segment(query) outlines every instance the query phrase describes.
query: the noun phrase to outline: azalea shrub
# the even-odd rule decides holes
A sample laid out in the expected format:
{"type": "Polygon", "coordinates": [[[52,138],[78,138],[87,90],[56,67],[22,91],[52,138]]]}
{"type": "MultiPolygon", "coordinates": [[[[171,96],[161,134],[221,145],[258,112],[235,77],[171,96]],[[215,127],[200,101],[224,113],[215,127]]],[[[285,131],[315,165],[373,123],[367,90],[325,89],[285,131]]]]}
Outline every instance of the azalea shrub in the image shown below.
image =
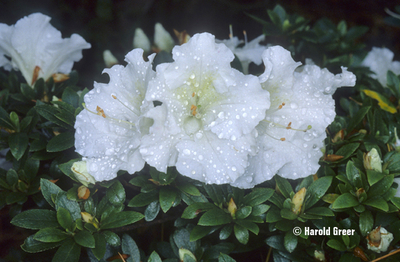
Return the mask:
{"type": "Polygon", "coordinates": [[[264,27],[258,38],[241,40],[231,32],[229,39],[219,40],[207,31],[191,35],[176,31],[176,39],[159,22],[155,26],[153,44],[140,27],[136,29],[132,49],[121,64],[108,49],[103,55],[109,81],[84,88],[78,85],[78,72],[72,70],[74,63],[85,58],[85,50],[92,46],[76,33],[69,38],[61,38],[61,32],[50,24],[50,17],[37,12],[22,18],[13,25],[0,24],[0,124],[1,130],[0,207],[8,210],[11,226],[25,229],[26,234],[20,250],[15,250],[4,259],[34,261],[246,261],[256,252],[266,261],[397,261],[400,236],[398,178],[400,174],[400,143],[397,131],[400,127],[400,62],[393,61],[394,53],[385,47],[366,48],[359,40],[369,29],[363,26],[347,27],[345,20],[336,24],[324,18],[312,24],[301,16],[288,14],[279,4],[261,17],[250,16],[264,27]]]}

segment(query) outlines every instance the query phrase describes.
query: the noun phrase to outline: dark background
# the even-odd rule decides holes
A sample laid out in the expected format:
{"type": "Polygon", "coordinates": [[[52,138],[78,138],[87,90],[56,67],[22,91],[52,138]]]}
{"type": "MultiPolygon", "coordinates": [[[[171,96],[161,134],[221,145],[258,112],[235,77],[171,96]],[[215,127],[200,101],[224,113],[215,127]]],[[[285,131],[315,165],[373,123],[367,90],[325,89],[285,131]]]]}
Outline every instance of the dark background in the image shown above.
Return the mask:
{"type": "Polygon", "coordinates": [[[102,52],[109,48],[121,63],[125,55],[133,48],[132,44],[134,32],[137,27],[141,27],[152,41],[155,23],[160,22],[173,35],[173,29],[180,31],[185,30],[191,35],[201,32],[209,32],[215,35],[217,39],[227,39],[229,32],[229,24],[233,25],[234,35],[243,40],[242,32],[246,29],[249,41],[262,33],[262,26],[247,15],[246,12],[268,20],[266,9],[271,9],[277,4],[282,5],[290,15],[296,13],[314,22],[324,16],[337,23],[341,20],[346,20],[348,26],[363,25],[370,27],[369,33],[362,39],[369,46],[387,47],[400,54],[400,28],[385,24],[384,18],[389,16],[384,12],[385,6],[394,12],[395,5],[400,5],[400,1],[386,0],[356,0],[352,1],[344,0],[284,0],[278,1],[256,0],[123,0],[116,1],[107,0],[59,0],[55,1],[45,0],[0,0],[0,22],[12,25],[19,19],[34,12],[41,12],[53,18],[51,24],[63,33],[63,37],[68,37],[74,33],[80,34],[92,45],[92,49],[83,51],[83,59],[73,67],[80,73],[80,86],[91,88],[94,81],[107,82],[107,76],[101,76],[101,72],[105,66],[102,57],[102,52]]]}

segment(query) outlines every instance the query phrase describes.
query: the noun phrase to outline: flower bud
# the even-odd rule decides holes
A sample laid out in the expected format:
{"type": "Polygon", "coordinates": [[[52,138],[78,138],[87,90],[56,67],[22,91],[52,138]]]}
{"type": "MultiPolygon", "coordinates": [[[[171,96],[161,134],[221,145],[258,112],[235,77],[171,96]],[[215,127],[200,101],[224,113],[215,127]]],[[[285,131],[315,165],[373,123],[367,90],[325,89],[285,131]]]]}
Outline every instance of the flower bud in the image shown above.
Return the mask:
{"type": "Polygon", "coordinates": [[[234,198],[231,198],[229,203],[228,206],[228,210],[232,217],[234,216],[237,210],[237,207],[233,199],[234,198]]]}
{"type": "Polygon", "coordinates": [[[68,74],[56,73],[54,74],[52,74],[53,81],[56,83],[64,82],[65,81],[69,79],[70,78],[68,74]]]}
{"type": "Polygon", "coordinates": [[[363,163],[366,170],[373,170],[378,172],[382,172],[382,162],[380,157],[379,154],[375,148],[373,148],[370,152],[366,153],[364,153],[364,159],[363,163]]]}
{"type": "Polygon", "coordinates": [[[366,237],[368,241],[368,245],[367,243],[368,249],[369,249],[377,253],[384,252],[386,252],[391,242],[394,238],[392,233],[389,232],[384,228],[380,226],[370,232],[370,234],[366,237]]]}
{"type": "Polygon", "coordinates": [[[175,43],[171,36],[164,28],[160,23],[156,23],[155,26],[154,41],[155,45],[159,48],[160,51],[165,51],[169,53],[175,45],[175,43]]]}
{"type": "Polygon", "coordinates": [[[198,261],[197,260],[193,253],[190,251],[186,249],[182,248],[180,248],[179,251],[179,255],[180,261],[185,261],[184,259],[185,255],[187,255],[193,259],[194,261],[198,261]]]}
{"type": "Polygon", "coordinates": [[[96,182],[96,181],[93,176],[92,176],[87,172],[87,168],[86,161],[77,161],[72,165],[71,169],[73,172],[75,176],[75,178],[79,180],[83,185],[88,186],[89,183],[95,184],[96,182]]]}
{"type": "Polygon", "coordinates": [[[292,212],[296,214],[299,214],[301,210],[304,200],[306,192],[306,189],[307,188],[303,187],[293,196],[292,203],[293,204],[292,208],[292,212]]]}
{"type": "Polygon", "coordinates": [[[146,35],[141,28],[137,28],[135,31],[133,42],[133,47],[135,48],[139,48],[143,49],[145,53],[150,53],[151,47],[150,41],[146,35]]]}
{"type": "Polygon", "coordinates": [[[314,253],[314,258],[318,261],[326,261],[325,254],[323,250],[315,250],[314,253]]]}
{"type": "Polygon", "coordinates": [[[81,214],[82,218],[85,223],[88,223],[92,224],[95,228],[99,228],[99,223],[97,219],[87,212],[81,212],[81,214]]]}
{"type": "Polygon", "coordinates": [[[88,198],[90,195],[90,191],[87,187],[82,185],[78,189],[78,198],[80,199],[84,199],[84,200],[88,199],[88,198]]]}
{"type": "Polygon", "coordinates": [[[113,66],[114,65],[119,63],[115,56],[112,54],[110,50],[105,50],[103,53],[103,59],[106,66],[107,67],[109,68],[113,66]]]}

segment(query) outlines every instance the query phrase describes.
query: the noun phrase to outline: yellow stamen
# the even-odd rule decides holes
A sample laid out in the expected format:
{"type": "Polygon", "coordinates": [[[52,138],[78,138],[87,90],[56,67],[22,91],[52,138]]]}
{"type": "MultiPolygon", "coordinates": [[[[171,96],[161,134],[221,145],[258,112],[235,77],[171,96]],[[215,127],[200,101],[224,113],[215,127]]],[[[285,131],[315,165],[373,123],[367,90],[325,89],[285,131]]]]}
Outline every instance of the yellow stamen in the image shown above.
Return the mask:
{"type": "Polygon", "coordinates": [[[197,106],[193,105],[191,107],[192,114],[194,117],[197,113],[196,108],[197,110],[197,106]]]}
{"type": "Polygon", "coordinates": [[[285,141],[287,139],[283,138],[280,138],[281,141],[285,141]]]}
{"type": "Polygon", "coordinates": [[[85,109],[89,112],[93,114],[101,116],[105,118],[119,122],[122,122],[130,125],[135,126],[135,124],[128,121],[117,119],[110,117],[105,115],[103,110],[99,107],[97,105],[96,111],[98,112],[96,113],[90,110],[86,107],[85,103],[82,103],[82,105],[84,108],[85,109]]]}
{"type": "Polygon", "coordinates": [[[102,109],[98,106],[96,107],[97,115],[103,116],[101,117],[106,118],[106,116],[103,109],[102,109]]]}
{"type": "Polygon", "coordinates": [[[195,96],[195,92],[193,92],[192,95],[193,98],[195,96]]]}

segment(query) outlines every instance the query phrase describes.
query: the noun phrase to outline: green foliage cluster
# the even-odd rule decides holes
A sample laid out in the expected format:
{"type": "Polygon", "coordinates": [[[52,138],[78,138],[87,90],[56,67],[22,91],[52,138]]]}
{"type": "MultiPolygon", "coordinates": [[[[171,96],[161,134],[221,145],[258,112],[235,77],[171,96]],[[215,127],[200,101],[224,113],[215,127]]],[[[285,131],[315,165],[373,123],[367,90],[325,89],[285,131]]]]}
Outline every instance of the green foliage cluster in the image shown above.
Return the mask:
{"type": "MultiPolygon", "coordinates": [[[[117,179],[82,187],[71,171],[71,165],[81,157],[74,152],[74,124],[76,115],[82,110],[83,97],[89,90],[76,86],[79,74],[72,72],[66,81],[57,84],[50,78],[46,83],[40,78],[32,88],[20,80],[15,72],[7,74],[0,72],[0,148],[9,150],[5,158],[12,166],[7,170],[0,168],[0,208],[8,208],[12,226],[28,229],[29,235],[20,248],[27,253],[47,252],[47,258],[37,256],[34,261],[155,261],[206,261],[231,262],[238,252],[250,254],[253,250],[261,250],[267,261],[313,261],[319,253],[327,261],[370,261],[384,255],[369,250],[367,236],[375,227],[382,226],[394,235],[390,249],[399,248],[400,224],[399,218],[400,198],[395,196],[398,185],[393,179],[400,175],[400,147],[395,135],[400,128],[400,77],[388,71],[386,87],[371,78],[369,70],[358,66],[366,51],[358,40],[368,29],[364,27],[353,27],[348,29],[345,20],[336,25],[327,19],[322,19],[312,25],[303,17],[287,14],[280,5],[272,10],[268,10],[265,18],[253,17],[263,25],[268,43],[278,43],[289,49],[298,60],[311,57],[318,66],[338,70],[338,65],[346,66],[357,75],[357,86],[348,90],[350,97],[340,98],[340,105],[345,114],[337,117],[327,129],[324,157],[320,161],[321,166],[317,174],[293,181],[276,176],[251,190],[244,190],[225,185],[206,185],[182,176],[172,167],[165,174],[147,166],[132,177],[121,171],[117,179]],[[355,230],[353,235],[305,235],[306,228],[316,229],[333,228],[355,230]],[[374,149],[382,160],[381,171],[368,166],[368,153],[374,149]],[[148,245],[142,243],[147,230],[160,225],[158,238],[148,245]],[[89,195],[82,197],[79,190],[89,190],[89,195]],[[298,235],[293,228],[301,229],[298,235]]],[[[397,261],[400,257],[393,255],[387,261],[397,261]]],[[[21,251],[20,256],[28,256],[21,251]]]]}

